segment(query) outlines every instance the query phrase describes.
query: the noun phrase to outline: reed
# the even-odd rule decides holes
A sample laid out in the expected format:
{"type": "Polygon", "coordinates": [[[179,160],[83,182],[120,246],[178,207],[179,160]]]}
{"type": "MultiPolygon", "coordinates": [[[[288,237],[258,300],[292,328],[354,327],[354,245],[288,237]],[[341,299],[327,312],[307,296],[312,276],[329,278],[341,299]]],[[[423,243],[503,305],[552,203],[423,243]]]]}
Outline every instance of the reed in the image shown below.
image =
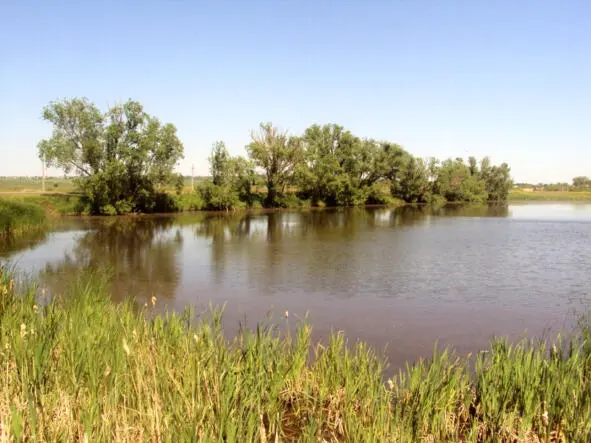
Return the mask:
{"type": "Polygon", "coordinates": [[[37,205],[28,203],[12,201],[0,199],[0,236],[5,236],[26,231],[45,228],[46,223],[46,215],[42,208],[37,205]]]}
{"type": "Polygon", "coordinates": [[[222,331],[220,309],[199,318],[192,309],[180,314],[155,315],[156,298],[139,310],[132,302],[113,304],[108,297],[109,276],[101,271],[82,276],[62,294],[47,302],[36,286],[14,285],[14,273],[0,270],[0,440],[83,441],[421,441],[589,441],[591,435],[591,357],[580,336],[551,345],[529,341],[513,344],[497,339],[488,350],[472,358],[458,358],[449,350],[435,350],[431,357],[408,365],[392,379],[384,380],[384,363],[365,343],[348,344],[342,334],[333,334],[324,345],[311,343],[309,324],[301,323],[292,334],[286,324],[279,328],[261,325],[254,330],[243,329],[234,339],[226,339],[222,331]]]}

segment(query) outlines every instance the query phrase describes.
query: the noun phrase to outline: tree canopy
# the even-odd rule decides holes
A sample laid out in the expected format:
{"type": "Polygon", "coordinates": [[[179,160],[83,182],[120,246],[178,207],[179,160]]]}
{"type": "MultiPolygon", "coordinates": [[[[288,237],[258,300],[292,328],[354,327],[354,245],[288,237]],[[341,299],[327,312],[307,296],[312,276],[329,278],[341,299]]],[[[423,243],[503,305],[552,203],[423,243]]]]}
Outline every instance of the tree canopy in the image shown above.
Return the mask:
{"type": "MultiPolygon", "coordinates": [[[[209,159],[211,179],[197,185],[195,200],[191,205],[216,210],[258,206],[273,207],[305,205],[349,206],[367,204],[387,204],[396,199],[409,203],[506,201],[512,182],[508,164],[492,165],[488,156],[479,161],[475,157],[450,159],[417,158],[399,145],[390,141],[358,137],[338,124],[312,125],[300,135],[292,135],[269,123],[263,123],[251,135],[251,141],[245,148],[247,156],[232,156],[222,141],[214,143],[209,159]]],[[[147,114],[139,102],[131,100],[102,112],[84,97],[51,102],[43,111],[43,118],[54,126],[52,136],[38,143],[39,155],[48,165],[61,168],[67,173],[74,173],[85,204],[94,214],[123,214],[131,212],[153,212],[171,209],[173,199],[167,191],[173,186],[182,187],[182,177],[173,171],[183,155],[183,145],[178,137],[175,126],[147,114]]],[[[575,187],[590,186],[588,177],[577,177],[572,181],[575,187]]]]}
{"type": "Polygon", "coordinates": [[[165,124],[145,112],[141,104],[133,100],[111,107],[104,114],[92,103],[82,97],[49,103],[43,110],[43,119],[53,124],[53,136],[38,143],[39,156],[50,166],[59,167],[67,173],[72,172],[78,176],[78,184],[92,213],[99,214],[123,214],[136,211],[149,212],[166,209],[167,194],[162,191],[165,186],[178,183],[179,177],[174,171],[175,165],[183,156],[183,145],[177,136],[175,126],[169,123],[165,124]]]}
{"type": "Polygon", "coordinates": [[[284,206],[288,203],[307,202],[311,205],[345,206],[365,204],[382,204],[397,199],[410,203],[429,203],[437,201],[470,202],[505,201],[512,185],[509,166],[504,163],[499,166],[493,166],[487,156],[479,162],[475,157],[447,159],[442,162],[434,158],[417,158],[396,143],[358,137],[337,124],[318,125],[314,123],[299,137],[281,131],[268,122],[260,125],[260,133],[252,133],[252,142],[245,147],[250,161],[241,157],[231,157],[222,142],[217,142],[214,146],[210,160],[212,182],[201,185],[200,190],[208,208],[227,209],[241,205],[251,206],[260,201],[267,207],[284,206]],[[255,183],[268,190],[261,199],[261,194],[253,191],[255,183]],[[231,168],[231,164],[242,164],[240,168],[231,168]],[[257,184],[257,170],[262,178],[257,184]],[[241,174],[243,179],[237,181],[236,177],[241,174]]]}

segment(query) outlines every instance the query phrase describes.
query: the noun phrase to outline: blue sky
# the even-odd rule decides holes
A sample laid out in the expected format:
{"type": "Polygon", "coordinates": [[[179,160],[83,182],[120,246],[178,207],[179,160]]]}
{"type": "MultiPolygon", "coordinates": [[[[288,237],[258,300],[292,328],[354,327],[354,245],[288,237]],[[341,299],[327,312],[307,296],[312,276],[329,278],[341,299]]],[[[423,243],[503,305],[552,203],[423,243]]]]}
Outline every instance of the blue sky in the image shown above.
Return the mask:
{"type": "Polygon", "coordinates": [[[51,127],[40,119],[41,108],[51,100],[83,95],[101,107],[131,98],[139,100],[148,112],[176,125],[186,150],[180,171],[189,175],[193,163],[198,173],[207,173],[207,158],[212,142],[223,139],[232,153],[243,154],[251,129],[266,120],[297,134],[312,123],[338,123],[360,136],[395,141],[416,155],[445,157],[490,155],[494,163],[508,162],[517,181],[569,181],[575,175],[591,175],[591,1],[587,0],[350,0],[199,1],[195,0],[92,1],[0,0],[0,175],[38,175],[41,166],[35,151],[37,142],[51,133],[51,127]]]}

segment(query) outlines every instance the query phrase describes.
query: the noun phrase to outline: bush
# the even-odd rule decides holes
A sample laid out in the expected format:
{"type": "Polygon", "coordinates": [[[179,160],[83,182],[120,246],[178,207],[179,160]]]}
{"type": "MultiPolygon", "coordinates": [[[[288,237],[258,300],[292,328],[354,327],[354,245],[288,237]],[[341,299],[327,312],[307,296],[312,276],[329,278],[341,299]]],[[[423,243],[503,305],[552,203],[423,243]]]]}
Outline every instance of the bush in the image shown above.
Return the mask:
{"type": "Polygon", "coordinates": [[[204,202],[199,192],[194,192],[187,194],[181,194],[174,197],[175,203],[177,210],[181,212],[190,211],[197,211],[201,210],[204,206],[204,202]]]}
{"type": "Polygon", "coordinates": [[[275,196],[274,201],[273,207],[282,208],[289,208],[310,207],[310,200],[303,200],[298,197],[295,193],[288,193],[283,195],[279,195],[279,194],[275,196]]]}
{"type": "Polygon", "coordinates": [[[390,190],[382,185],[378,183],[371,186],[368,190],[365,203],[371,205],[391,205],[396,203],[400,200],[394,198],[391,194],[390,190]]]}
{"type": "Polygon", "coordinates": [[[237,192],[228,186],[221,186],[213,184],[211,181],[206,181],[198,186],[198,192],[204,202],[203,209],[210,210],[232,210],[241,207],[245,207],[244,203],[240,201],[239,197],[237,192]]]}

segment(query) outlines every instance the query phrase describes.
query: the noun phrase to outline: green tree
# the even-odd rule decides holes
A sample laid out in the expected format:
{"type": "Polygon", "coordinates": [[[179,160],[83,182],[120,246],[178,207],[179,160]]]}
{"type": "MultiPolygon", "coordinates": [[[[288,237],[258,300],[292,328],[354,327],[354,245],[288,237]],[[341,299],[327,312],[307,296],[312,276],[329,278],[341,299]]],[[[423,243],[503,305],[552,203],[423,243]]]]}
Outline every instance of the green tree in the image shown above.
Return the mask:
{"type": "Polygon", "coordinates": [[[471,155],[468,159],[468,164],[471,176],[478,176],[479,172],[478,167],[478,163],[476,158],[472,156],[471,155]]]}
{"type": "Polygon", "coordinates": [[[230,210],[245,204],[251,207],[254,202],[254,195],[252,192],[252,186],[255,180],[254,166],[251,162],[241,157],[231,157],[224,143],[219,141],[213,145],[209,161],[212,180],[201,183],[197,189],[205,203],[205,208],[211,210],[230,210]]]}
{"type": "Polygon", "coordinates": [[[265,203],[267,207],[277,206],[277,198],[279,194],[285,193],[287,187],[295,183],[295,172],[305,158],[300,138],[290,136],[285,132],[279,130],[270,123],[260,124],[260,130],[258,134],[253,131],[251,135],[252,142],[246,148],[249,156],[255,166],[260,168],[264,171],[267,189],[267,195],[265,203]]]}
{"type": "Polygon", "coordinates": [[[343,127],[334,124],[322,125],[314,125],[307,128],[302,138],[303,149],[305,150],[305,161],[301,163],[298,172],[298,184],[303,194],[311,199],[314,204],[322,202],[331,205],[336,205],[343,188],[349,180],[345,167],[347,160],[353,150],[357,140],[349,131],[345,131],[343,127]]]}
{"type": "Polygon", "coordinates": [[[437,179],[435,183],[435,192],[450,202],[483,202],[487,200],[487,194],[485,182],[477,176],[471,175],[470,166],[465,164],[462,158],[456,158],[455,160],[449,159],[443,161],[439,169],[437,179]]]}
{"type": "Polygon", "coordinates": [[[392,183],[392,194],[396,197],[401,199],[409,203],[428,203],[431,199],[432,184],[429,179],[429,170],[428,165],[424,160],[409,156],[409,157],[400,173],[400,179],[392,183]]]}
{"type": "Polygon", "coordinates": [[[493,166],[488,169],[486,176],[482,178],[485,184],[485,188],[487,192],[487,201],[505,201],[508,197],[509,192],[513,184],[510,174],[510,167],[505,163],[503,163],[499,166],[493,166]]]}
{"type": "Polygon", "coordinates": [[[217,186],[222,186],[228,184],[230,173],[230,156],[224,142],[222,141],[218,141],[213,145],[210,157],[209,158],[210,168],[213,184],[217,186]]]}
{"type": "Polygon", "coordinates": [[[585,176],[579,176],[574,178],[573,177],[572,184],[573,182],[573,187],[578,188],[582,188],[591,187],[591,180],[589,177],[585,176]]]}
{"type": "Polygon", "coordinates": [[[166,209],[170,200],[163,190],[166,185],[173,185],[178,181],[174,169],[179,159],[183,157],[183,146],[176,134],[176,128],[171,124],[162,124],[158,119],[147,114],[138,102],[130,100],[123,104],[109,108],[103,115],[94,104],[83,98],[76,98],[51,103],[43,109],[43,119],[53,124],[52,137],[38,143],[39,156],[49,165],[63,169],[66,173],[73,172],[78,175],[78,184],[93,214],[120,214],[136,211],[147,212],[166,209]]]}

